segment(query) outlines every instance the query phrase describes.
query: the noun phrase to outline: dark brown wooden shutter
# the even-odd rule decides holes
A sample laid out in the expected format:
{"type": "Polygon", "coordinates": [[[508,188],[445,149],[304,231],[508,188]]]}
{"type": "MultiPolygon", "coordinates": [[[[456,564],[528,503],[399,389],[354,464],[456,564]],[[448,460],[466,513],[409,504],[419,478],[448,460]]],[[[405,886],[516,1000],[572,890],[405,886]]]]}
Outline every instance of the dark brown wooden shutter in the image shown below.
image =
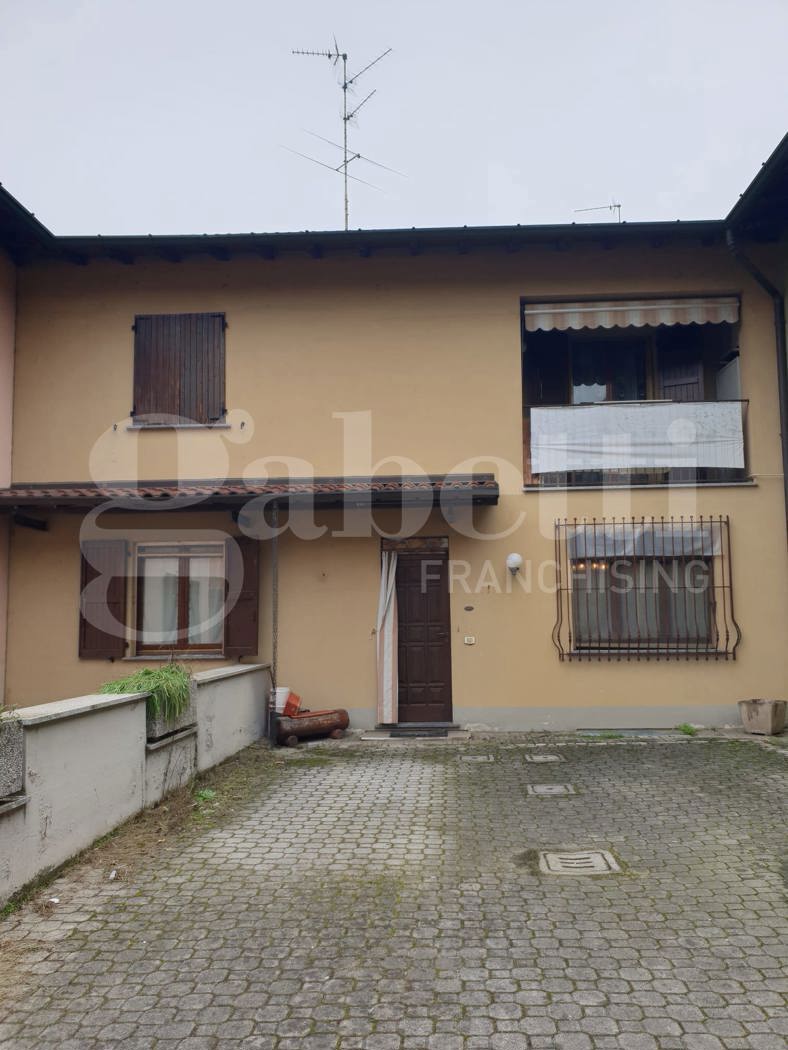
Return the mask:
{"type": "Polygon", "coordinates": [[[240,580],[241,589],[236,603],[225,619],[225,655],[230,656],[252,655],[258,653],[259,564],[259,541],[248,537],[240,537],[226,541],[226,560],[227,578],[232,588],[234,581],[240,580]]]}
{"type": "Polygon", "coordinates": [[[703,363],[699,360],[674,361],[660,362],[658,377],[658,394],[659,398],[677,401],[703,401],[704,387],[703,363]]]}
{"type": "Polygon", "coordinates": [[[79,658],[116,659],[125,656],[126,646],[125,628],[127,573],[126,540],[102,540],[98,541],[83,541],[81,545],[81,570],[79,636],[79,658]]]}
{"type": "Polygon", "coordinates": [[[695,326],[675,326],[657,330],[657,397],[677,401],[703,401],[704,396],[703,335],[695,326]]]}
{"type": "Polygon", "coordinates": [[[177,320],[176,316],[157,315],[153,316],[139,316],[135,317],[134,382],[134,412],[135,420],[142,423],[165,423],[165,416],[179,415],[181,364],[177,320]]]}
{"type": "Polygon", "coordinates": [[[198,422],[205,423],[220,420],[224,413],[224,387],[225,367],[224,334],[225,321],[223,314],[186,315],[192,319],[188,327],[188,349],[185,361],[185,380],[181,402],[181,415],[198,422]]]}
{"type": "Polygon", "coordinates": [[[219,313],[139,315],[135,318],[134,395],[134,412],[136,421],[142,423],[171,423],[166,417],[176,416],[184,422],[208,423],[220,420],[224,413],[225,361],[224,337],[225,317],[219,313]]]}

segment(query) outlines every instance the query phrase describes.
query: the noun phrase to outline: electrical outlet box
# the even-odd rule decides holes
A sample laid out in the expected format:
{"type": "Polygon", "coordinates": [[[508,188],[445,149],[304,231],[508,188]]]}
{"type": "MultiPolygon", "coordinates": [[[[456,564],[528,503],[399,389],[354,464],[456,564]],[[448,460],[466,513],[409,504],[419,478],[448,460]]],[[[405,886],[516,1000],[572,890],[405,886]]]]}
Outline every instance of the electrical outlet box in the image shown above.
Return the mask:
{"type": "Polygon", "coordinates": [[[465,635],[464,638],[464,644],[469,646],[476,645],[476,637],[472,635],[465,635]]]}

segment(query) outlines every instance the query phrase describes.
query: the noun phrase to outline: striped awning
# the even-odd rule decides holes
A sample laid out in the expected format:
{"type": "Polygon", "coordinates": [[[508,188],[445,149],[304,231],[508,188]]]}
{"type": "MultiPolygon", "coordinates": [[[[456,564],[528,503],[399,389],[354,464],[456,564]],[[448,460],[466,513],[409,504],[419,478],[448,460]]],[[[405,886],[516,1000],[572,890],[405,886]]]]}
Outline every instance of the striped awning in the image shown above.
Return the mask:
{"type": "Polygon", "coordinates": [[[527,302],[524,306],[524,321],[526,331],[572,330],[623,327],[720,323],[736,323],[739,318],[739,299],[734,296],[711,296],[699,298],[675,298],[628,300],[541,302],[527,302]]]}

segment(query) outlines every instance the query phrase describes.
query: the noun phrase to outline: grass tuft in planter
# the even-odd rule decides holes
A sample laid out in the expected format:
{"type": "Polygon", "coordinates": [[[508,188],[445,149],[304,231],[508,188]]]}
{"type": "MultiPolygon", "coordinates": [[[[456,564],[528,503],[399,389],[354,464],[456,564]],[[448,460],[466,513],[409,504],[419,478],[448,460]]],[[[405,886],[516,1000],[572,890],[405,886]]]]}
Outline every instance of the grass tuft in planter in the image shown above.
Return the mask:
{"type": "Polygon", "coordinates": [[[189,707],[191,688],[191,675],[187,668],[177,663],[168,663],[156,668],[142,668],[123,678],[105,683],[100,687],[100,692],[106,694],[141,692],[149,692],[147,703],[147,713],[150,718],[172,723],[184,714],[189,707]]]}

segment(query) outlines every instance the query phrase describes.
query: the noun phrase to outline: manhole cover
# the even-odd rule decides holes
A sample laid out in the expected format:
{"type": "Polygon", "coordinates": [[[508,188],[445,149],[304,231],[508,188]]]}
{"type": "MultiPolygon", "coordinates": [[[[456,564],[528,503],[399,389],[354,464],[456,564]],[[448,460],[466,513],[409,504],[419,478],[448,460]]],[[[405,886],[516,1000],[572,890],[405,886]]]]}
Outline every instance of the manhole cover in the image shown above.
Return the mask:
{"type": "Polygon", "coordinates": [[[466,762],[494,762],[494,756],[490,755],[464,755],[460,756],[460,760],[466,762]]]}
{"type": "Polygon", "coordinates": [[[611,854],[607,851],[595,851],[588,850],[572,852],[539,852],[539,867],[541,872],[552,874],[575,875],[590,875],[620,872],[621,868],[611,854]]]}
{"type": "Polygon", "coordinates": [[[572,795],[576,794],[575,787],[571,784],[566,783],[560,784],[551,783],[549,784],[528,784],[526,789],[528,795],[541,796],[559,796],[572,795]]]}
{"type": "Polygon", "coordinates": [[[531,763],[538,763],[561,762],[565,760],[560,755],[541,753],[539,754],[529,754],[525,756],[525,761],[531,763]]]}

